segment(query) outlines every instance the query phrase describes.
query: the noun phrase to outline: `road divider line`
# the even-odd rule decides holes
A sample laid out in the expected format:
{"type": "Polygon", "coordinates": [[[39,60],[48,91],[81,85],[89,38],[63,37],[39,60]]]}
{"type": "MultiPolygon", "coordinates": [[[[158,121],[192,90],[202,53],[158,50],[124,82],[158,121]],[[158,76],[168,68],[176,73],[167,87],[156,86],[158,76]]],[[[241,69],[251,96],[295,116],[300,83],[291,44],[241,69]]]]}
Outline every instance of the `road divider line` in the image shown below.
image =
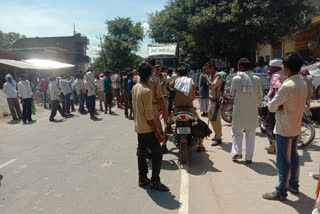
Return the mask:
{"type": "Polygon", "coordinates": [[[180,205],[181,203],[179,210],[179,214],[188,214],[189,212],[189,181],[188,168],[188,164],[184,164],[181,170],[181,178],[180,195],[180,205]]]}
{"type": "Polygon", "coordinates": [[[1,165],[0,164],[0,169],[3,168],[16,161],[16,159],[13,159],[9,161],[1,165]]]}

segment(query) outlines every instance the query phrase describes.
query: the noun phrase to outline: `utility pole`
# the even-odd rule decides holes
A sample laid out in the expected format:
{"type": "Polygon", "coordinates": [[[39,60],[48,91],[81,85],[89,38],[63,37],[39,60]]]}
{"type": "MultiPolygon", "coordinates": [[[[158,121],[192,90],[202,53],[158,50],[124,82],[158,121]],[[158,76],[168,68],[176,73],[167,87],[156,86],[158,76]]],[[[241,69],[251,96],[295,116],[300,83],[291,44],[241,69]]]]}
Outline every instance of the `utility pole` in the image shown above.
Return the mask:
{"type": "Polygon", "coordinates": [[[74,23],[73,26],[74,36],[76,34],[76,30],[75,25],[74,23]]]}
{"type": "Polygon", "coordinates": [[[99,34],[99,38],[97,35],[96,38],[98,38],[100,40],[101,49],[102,53],[103,59],[104,72],[106,72],[105,56],[105,54],[103,48],[102,39],[101,34],[99,34]]]}

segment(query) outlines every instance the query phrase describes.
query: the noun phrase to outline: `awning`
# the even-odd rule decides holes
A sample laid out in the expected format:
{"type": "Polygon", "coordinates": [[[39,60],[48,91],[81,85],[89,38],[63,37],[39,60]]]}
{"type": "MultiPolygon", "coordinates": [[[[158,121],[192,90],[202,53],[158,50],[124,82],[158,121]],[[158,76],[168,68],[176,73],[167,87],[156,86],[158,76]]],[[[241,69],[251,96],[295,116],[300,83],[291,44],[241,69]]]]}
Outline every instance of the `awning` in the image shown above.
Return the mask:
{"type": "Polygon", "coordinates": [[[4,59],[0,59],[0,64],[3,64],[19,68],[24,69],[44,70],[50,70],[66,68],[74,67],[74,65],[70,64],[63,63],[51,60],[34,59],[24,60],[14,60],[4,59]]]}

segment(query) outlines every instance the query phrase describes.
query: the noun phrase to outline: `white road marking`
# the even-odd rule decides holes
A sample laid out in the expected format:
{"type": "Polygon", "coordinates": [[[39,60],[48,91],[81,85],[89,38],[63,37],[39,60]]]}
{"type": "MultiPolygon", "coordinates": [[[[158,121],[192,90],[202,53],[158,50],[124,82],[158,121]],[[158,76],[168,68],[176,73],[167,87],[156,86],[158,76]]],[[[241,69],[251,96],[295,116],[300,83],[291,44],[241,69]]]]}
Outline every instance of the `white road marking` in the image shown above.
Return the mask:
{"type": "Polygon", "coordinates": [[[181,170],[181,178],[180,195],[180,201],[181,205],[179,209],[179,214],[188,214],[189,210],[189,181],[188,168],[188,164],[184,164],[182,169],[181,170]]]}
{"type": "Polygon", "coordinates": [[[0,169],[3,168],[16,161],[16,159],[13,159],[9,161],[1,165],[0,164],[0,169]]]}

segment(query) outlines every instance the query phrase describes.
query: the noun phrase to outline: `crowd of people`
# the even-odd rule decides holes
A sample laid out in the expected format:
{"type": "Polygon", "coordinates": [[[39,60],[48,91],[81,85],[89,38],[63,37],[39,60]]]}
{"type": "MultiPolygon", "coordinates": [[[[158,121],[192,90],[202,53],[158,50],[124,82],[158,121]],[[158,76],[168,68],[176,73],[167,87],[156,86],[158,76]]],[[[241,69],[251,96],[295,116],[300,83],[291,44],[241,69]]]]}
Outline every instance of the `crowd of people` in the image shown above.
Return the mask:
{"type": "MultiPolygon", "coordinates": [[[[203,118],[207,116],[215,135],[211,146],[217,146],[223,143],[223,137],[221,121],[221,110],[218,104],[224,91],[223,87],[227,73],[219,68],[217,61],[211,60],[203,67],[201,75],[196,73],[190,74],[188,67],[182,66],[176,70],[162,66],[160,62],[153,58],[149,58],[138,65],[137,71],[127,68],[122,71],[117,70],[113,72],[109,71],[100,74],[90,70],[85,73],[76,73],[75,77],[63,75],[59,78],[53,77],[40,79],[40,87],[43,94],[44,109],[48,102],[51,109],[50,121],[54,121],[57,111],[65,118],[71,117],[75,107],[75,103],[79,105],[78,111],[82,114],[89,114],[92,121],[97,119],[96,97],[98,100],[100,110],[106,114],[113,114],[114,102],[118,109],[123,109],[125,117],[134,121],[138,139],[138,147],[137,151],[139,176],[138,185],[142,187],[149,184],[151,188],[161,191],[169,191],[169,188],[160,181],[160,174],[162,155],[168,153],[167,142],[173,121],[169,107],[169,94],[170,88],[176,92],[173,101],[174,107],[173,112],[186,111],[192,112],[195,118],[200,119],[194,105],[198,87],[200,98],[200,110],[203,118]],[[148,170],[146,159],[152,158],[152,179],[147,178],[148,170]]],[[[303,61],[301,56],[296,52],[283,59],[271,60],[268,65],[268,73],[271,77],[270,89],[267,95],[268,107],[267,118],[265,122],[269,142],[268,153],[276,154],[279,177],[279,183],[275,192],[263,194],[263,198],[273,200],[286,200],[288,190],[295,194],[299,193],[299,181],[298,177],[299,159],[297,151],[297,141],[300,133],[302,117],[305,111],[305,106],[309,99],[308,72],[302,69],[303,61]]],[[[250,165],[253,161],[256,130],[258,123],[258,115],[263,97],[261,82],[258,76],[254,74],[256,68],[252,70],[250,61],[246,58],[241,58],[238,62],[236,75],[232,80],[230,93],[234,99],[232,127],[231,135],[233,139],[232,154],[232,160],[237,161],[243,158],[242,149],[243,133],[245,133],[246,146],[245,163],[250,165]]],[[[8,103],[13,120],[22,119],[23,123],[32,122],[32,90],[26,76],[22,74],[20,83],[13,81],[12,75],[7,75],[3,90],[8,97],[8,103]],[[20,109],[19,100],[23,106],[22,114],[20,109]]],[[[205,148],[201,138],[197,151],[204,152],[205,148]]]]}

